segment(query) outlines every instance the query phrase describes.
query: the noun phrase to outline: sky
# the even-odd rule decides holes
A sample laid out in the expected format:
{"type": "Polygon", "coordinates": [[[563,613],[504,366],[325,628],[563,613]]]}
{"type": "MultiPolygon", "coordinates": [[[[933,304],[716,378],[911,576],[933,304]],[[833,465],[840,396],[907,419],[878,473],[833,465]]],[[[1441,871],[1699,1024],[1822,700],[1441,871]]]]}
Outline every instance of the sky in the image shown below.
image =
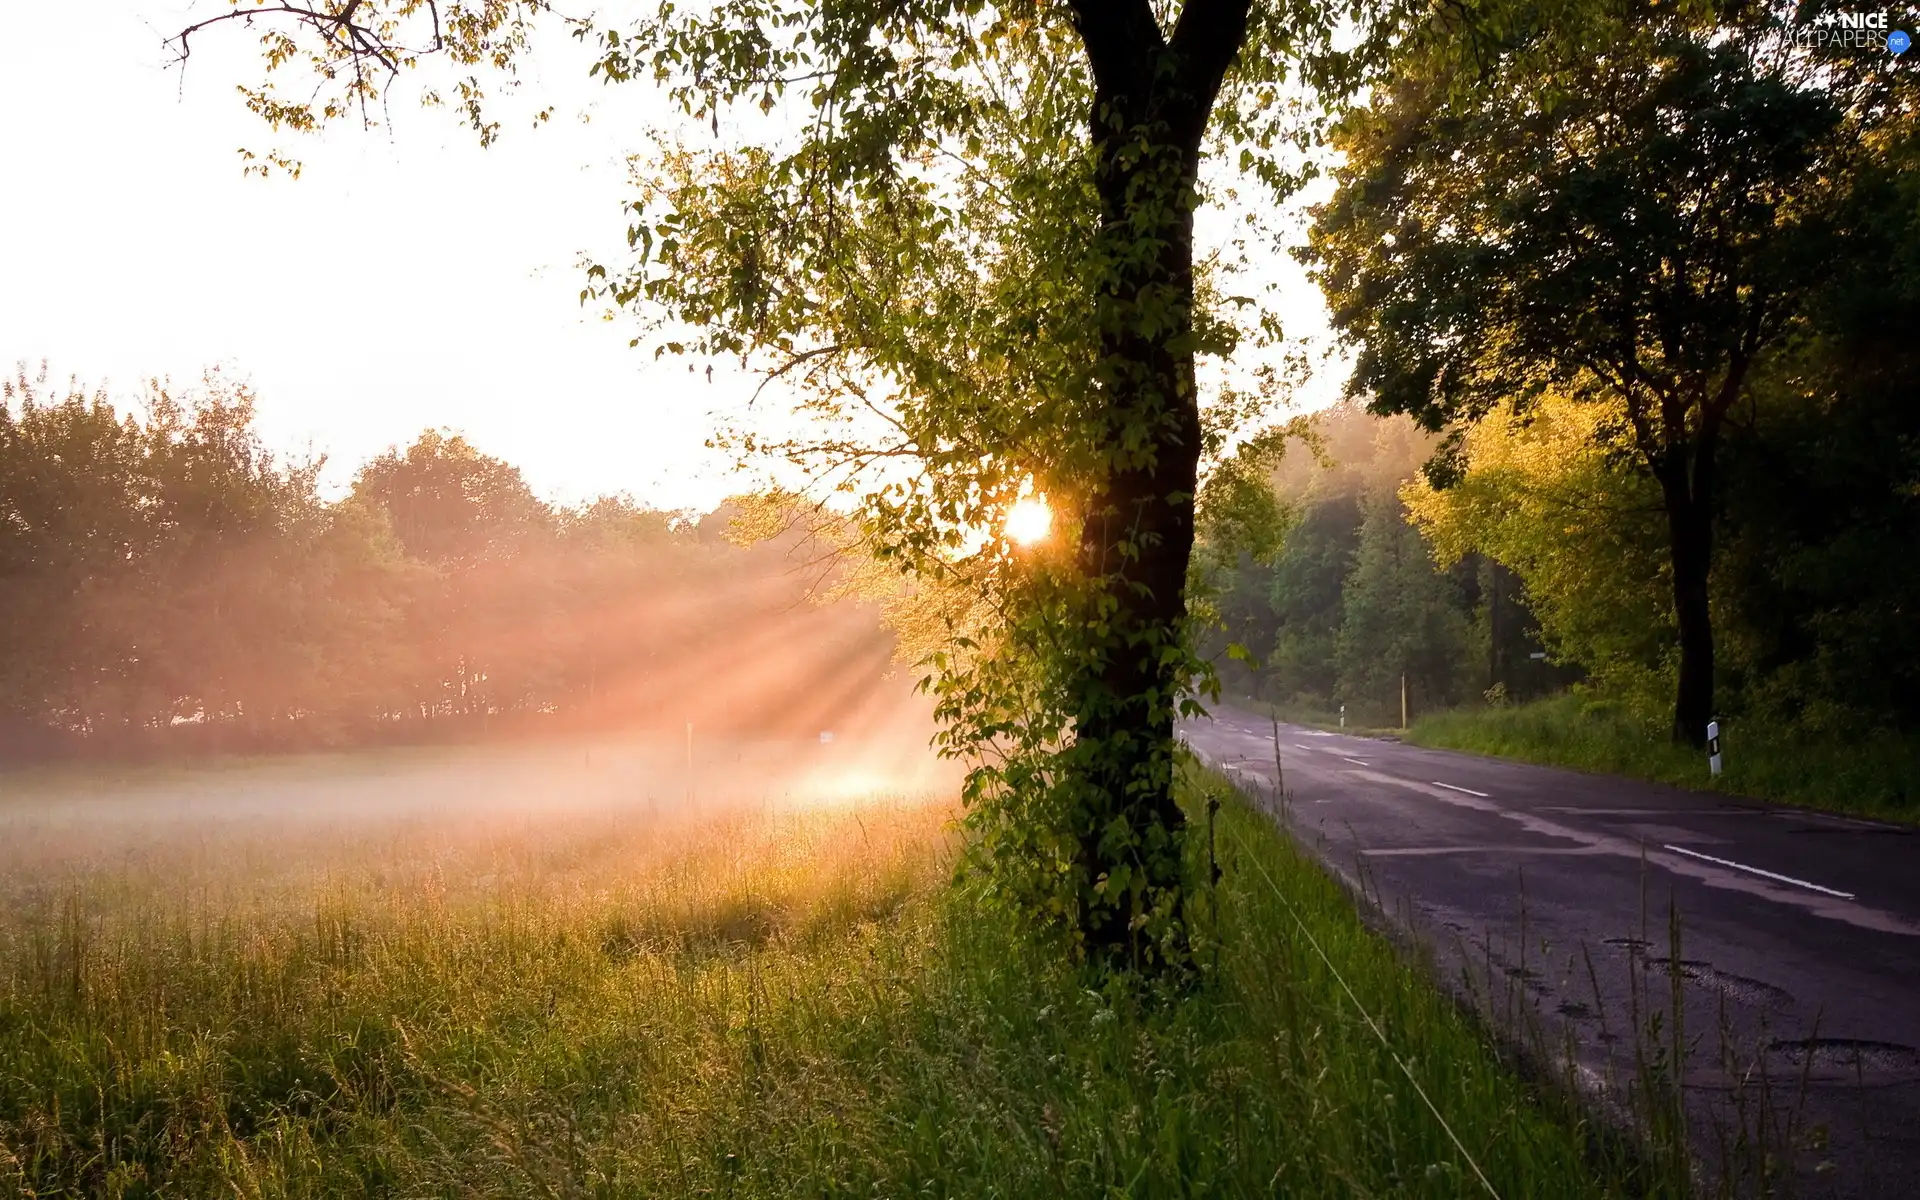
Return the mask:
{"type": "MultiPolygon", "coordinates": [[[[0,368],[102,385],[123,405],[153,376],[191,386],[210,368],[254,387],[263,438],[282,454],[328,456],[324,485],[338,492],[360,462],[429,428],[449,428],[522,469],[537,493],[565,504],[620,491],[656,507],[707,509],[741,484],[703,443],[720,415],[738,413],[755,381],[718,363],[712,379],[628,346],[636,327],[579,304],[583,253],[618,261],[625,234],[626,158],[669,114],[650,85],[607,87],[587,78],[588,54],[560,29],[548,29],[526,60],[522,96],[501,110],[507,134],[487,150],[450,114],[397,105],[390,125],[369,132],[348,121],[317,138],[275,138],[242,106],[234,85],[261,77],[254,39],[236,26],[203,32],[183,73],[161,41],[191,20],[225,10],[225,0],[88,0],[84,3],[0,3],[0,232],[0,368]],[[305,164],[300,179],[244,177],[238,149],[283,148],[305,164]],[[535,131],[527,114],[551,102],[553,121],[535,131]]],[[[1288,319],[1310,329],[1325,319],[1314,298],[1288,319]]]]}

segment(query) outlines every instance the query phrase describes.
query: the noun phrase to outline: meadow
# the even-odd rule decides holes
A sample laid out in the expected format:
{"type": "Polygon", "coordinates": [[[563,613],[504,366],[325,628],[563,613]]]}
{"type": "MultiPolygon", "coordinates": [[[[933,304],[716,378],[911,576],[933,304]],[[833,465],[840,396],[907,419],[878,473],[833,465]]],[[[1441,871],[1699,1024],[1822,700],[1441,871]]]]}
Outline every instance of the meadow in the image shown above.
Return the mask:
{"type": "Polygon", "coordinates": [[[1680,1192],[1686,1184],[1595,1138],[1574,1109],[1524,1083],[1465,1016],[1357,917],[1351,901],[1251,808],[1197,775],[1187,782],[1196,815],[1208,792],[1224,800],[1215,831],[1223,881],[1201,904],[1215,942],[1201,980],[1180,996],[1096,988],[1054,948],[1015,926],[957,866],[951,790],[888,789],[890,766],[816,771],[819,749],[741,749],[738,778],[689,799],[671,747],[573,762],[435,757],[356,767],[359,759],[114,781],[0,779],[0,1192],[21,1196],[1591,1196],[1680,1192]]]}

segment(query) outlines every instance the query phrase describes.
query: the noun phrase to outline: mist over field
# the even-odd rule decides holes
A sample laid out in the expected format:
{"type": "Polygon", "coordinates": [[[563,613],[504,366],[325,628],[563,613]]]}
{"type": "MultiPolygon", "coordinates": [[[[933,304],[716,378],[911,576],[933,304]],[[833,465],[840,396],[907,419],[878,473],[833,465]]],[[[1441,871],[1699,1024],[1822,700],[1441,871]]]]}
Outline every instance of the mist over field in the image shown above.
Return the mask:
{"type": "Polygon", "coordinates": [[[122,826],[148,827],[229,822],[263,822],[305,826],[506,815],[532,817],[638,810],[659,813],[767,804],[804,807],[852,802],[865,795],[916,795],[951,784],[955,772],[933,759],[912,713],[896,725],[861,736],[836,733],[830,745],[813,739],[730,737],[710,740],[695,727],[691,770],[686,739],[656,734],[519,744],[367,750],[188,766],[74,766],[11,774],[0,808],[0,828],[96,826],[103,832],[122,826]]]}
{"type": "Polygon", "coordinates": [[[337,869],[372,845],[420,837],[449,847],[503,833],[565,839],[582,831],[668,829],[748,814],[798,813],[952,796],[959,769],[934,758],[927,746],[928,716],[912,696],[886,695],[891,711],[858,713],[854,729],[824,730],[832,739],[716,734],[636,734],[508,744],[366,750],[192,766],[64,766],[10,774],[0,790],[0,895],[45,889],[74,874],[116,870],[174,855],[220,860],[236,853],[288,871],[337,869]]]}

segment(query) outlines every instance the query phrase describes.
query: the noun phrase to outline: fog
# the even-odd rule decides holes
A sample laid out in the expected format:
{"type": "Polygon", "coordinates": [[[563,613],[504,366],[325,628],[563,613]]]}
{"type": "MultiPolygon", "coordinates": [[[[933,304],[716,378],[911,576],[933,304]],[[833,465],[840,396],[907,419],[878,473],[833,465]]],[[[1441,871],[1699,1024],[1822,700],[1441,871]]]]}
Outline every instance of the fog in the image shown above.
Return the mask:
{"type": "Polygon", "coordinates": [[[0,892],[39,891],[65,878],[139,865],[195,860],[192,874],[231,868],[240,875],[325,872],[400,841],[455,845],[504,835],[537,841],[621,838],[782,813],[917,803],[954,795],[960,771],[932,755],[928,706],[900,679],[877,681],[864,703],[841,710],[855,721],[852,730],[823,729],[806,738],[705,732],[697,722],[675,735],[648,733],[523,743],[366,750],[185,767],[69,765],[0,776],[0,892]]]}

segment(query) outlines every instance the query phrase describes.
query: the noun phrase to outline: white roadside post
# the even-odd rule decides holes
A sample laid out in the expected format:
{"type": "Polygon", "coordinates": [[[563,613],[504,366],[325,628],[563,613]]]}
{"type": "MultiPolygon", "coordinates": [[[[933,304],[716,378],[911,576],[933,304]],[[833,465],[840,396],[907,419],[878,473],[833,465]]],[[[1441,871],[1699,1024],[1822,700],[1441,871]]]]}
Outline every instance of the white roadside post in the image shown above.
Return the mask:
{"type": "Polygon", "coordinates": [[[1345,724],[1346,706],[1342,703],[1339,710],[1339,727],[1344,728],[1345,724]]]}
{"type": "Polygon", "coordinates": [[[1717,776],[1722,773],[1722,758],[1719,741],[1720,727],[1717,720],[1712,720],[1707,727],[1707,743],[1709,758],[1710,775],[1717,776]]]}

